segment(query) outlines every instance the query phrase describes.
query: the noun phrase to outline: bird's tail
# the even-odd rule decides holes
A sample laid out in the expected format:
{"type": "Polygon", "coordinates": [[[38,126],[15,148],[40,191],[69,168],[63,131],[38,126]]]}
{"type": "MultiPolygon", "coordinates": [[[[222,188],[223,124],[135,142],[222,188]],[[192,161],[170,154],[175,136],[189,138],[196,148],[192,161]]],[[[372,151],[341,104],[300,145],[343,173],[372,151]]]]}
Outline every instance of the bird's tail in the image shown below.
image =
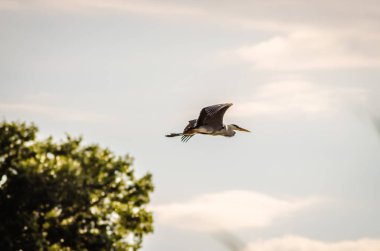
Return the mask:
{"type": "Polygon", "coordinates": [[[164,136],[169,137],[174,137],[181,136],[184,134],[182,133],[171,133],[164,136]]]}

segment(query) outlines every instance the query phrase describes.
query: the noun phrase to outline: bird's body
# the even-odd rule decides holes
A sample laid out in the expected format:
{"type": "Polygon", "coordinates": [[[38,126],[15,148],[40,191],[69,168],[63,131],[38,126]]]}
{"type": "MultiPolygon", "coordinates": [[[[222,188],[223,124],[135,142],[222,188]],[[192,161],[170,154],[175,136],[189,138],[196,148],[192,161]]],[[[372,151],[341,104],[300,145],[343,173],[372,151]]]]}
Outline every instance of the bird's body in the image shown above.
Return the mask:
{"type": "Polygon", "coordinates": [[[190,138],[196,134],[204,134],[216,136],[220,136],[231,137],[236,134],[235,130],[244,131],[249,132],[249,131],[234,124],[228,125],[223,124],[223,118],[224,114],[229,107],[232,106],[232,103],[224,103],[226,104],[221,104],[209,106],[202,109],[198,118],[196,119],[190,120],[188,124],[182,133],[172,133],[165,136],[170,137],[182,136],[182,141],[187,142],[190,138]]]}

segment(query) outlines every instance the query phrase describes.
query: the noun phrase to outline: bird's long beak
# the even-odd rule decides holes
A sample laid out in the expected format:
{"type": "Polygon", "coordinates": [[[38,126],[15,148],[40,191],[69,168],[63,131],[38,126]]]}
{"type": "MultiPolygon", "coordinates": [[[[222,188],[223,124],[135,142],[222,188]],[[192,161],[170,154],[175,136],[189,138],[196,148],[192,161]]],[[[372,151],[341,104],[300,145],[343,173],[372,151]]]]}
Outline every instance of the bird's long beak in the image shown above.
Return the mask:
{"type": "Polygon", "coordinates": [[[239,127],[238,126],[237,130],[247,132],[251,132],[249,130],[239,127]]]}

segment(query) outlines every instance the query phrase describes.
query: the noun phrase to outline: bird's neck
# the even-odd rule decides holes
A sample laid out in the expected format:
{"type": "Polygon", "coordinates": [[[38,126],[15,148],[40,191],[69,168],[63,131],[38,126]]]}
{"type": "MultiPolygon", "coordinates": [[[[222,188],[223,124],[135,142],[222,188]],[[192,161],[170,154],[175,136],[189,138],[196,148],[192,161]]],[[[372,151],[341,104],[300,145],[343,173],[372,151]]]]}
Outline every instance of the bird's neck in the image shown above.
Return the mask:
{"type": "Polygon", "coordinates": [[[233,131],[234,130],[234,126],[232,125],[226,125],[224,126],[227,132],[228,131],[233,131]]]}
{"type": "Polygon", "coordinates": [[[226,136],[233,136],[235,135],[234,126],[232,125],[225,125],[224,128],[226,132],[226,136]]]}

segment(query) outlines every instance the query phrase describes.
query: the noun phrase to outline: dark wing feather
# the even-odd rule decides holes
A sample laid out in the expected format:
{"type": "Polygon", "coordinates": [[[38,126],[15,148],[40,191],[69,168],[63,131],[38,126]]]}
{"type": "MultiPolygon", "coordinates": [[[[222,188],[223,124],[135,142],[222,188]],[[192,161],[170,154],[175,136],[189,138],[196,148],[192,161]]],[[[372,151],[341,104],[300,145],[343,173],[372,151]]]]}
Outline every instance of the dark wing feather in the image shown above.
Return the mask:
{"type": "Polygon", "coordinates": [[[185,128],[182,134],[181,141],[183,142],[187,142],[190,138],[194,136],[194,134],[188,134],[191,129],[195,128],[196,122],[197,121],[195,118],[194,120],[190,120],[188,124],[185,128]]]}
{"type": "Polygon", "coordinates": [[[232,106],[232,103],[228,103],[224,104],[221,104],[209,106],[202,109],[200,113],[199,117],[197,121],[196,126],[200,126],[207,125],[216,127],[224,125],[223,124],[223,117],[227,109],[231,106],[232,106]]]}
{"type": "Polygon", "coordinates": [[[188,124],[185,128],[183,132],[183,134],[187,133],[189,130],[194,128],[196,124],[197,120],[195,118],[194,120],[190,120],[188,124]]]}

